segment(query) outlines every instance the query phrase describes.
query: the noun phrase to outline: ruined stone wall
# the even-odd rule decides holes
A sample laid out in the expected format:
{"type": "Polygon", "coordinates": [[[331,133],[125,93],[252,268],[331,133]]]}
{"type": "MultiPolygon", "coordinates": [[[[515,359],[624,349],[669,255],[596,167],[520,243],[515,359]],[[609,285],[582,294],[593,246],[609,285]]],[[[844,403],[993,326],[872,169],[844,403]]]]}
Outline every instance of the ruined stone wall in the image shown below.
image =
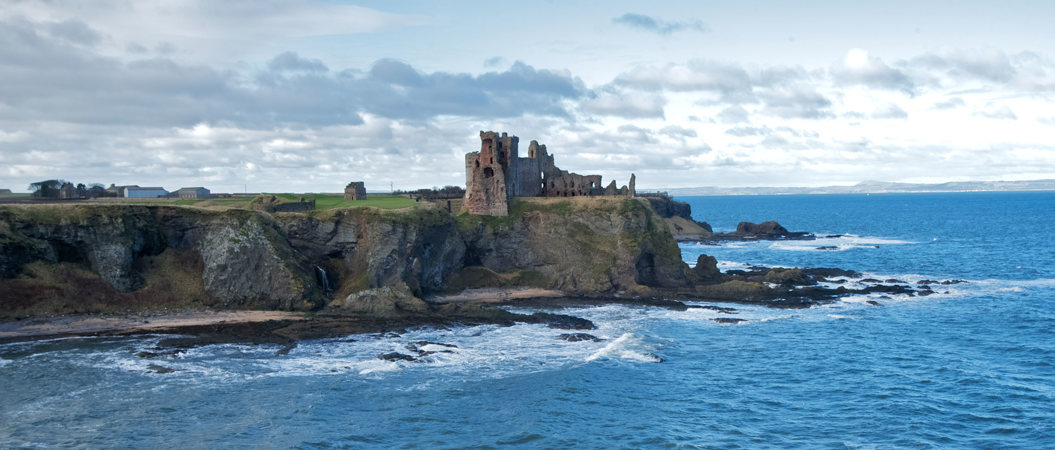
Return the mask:
{"type": "Polygon", "coordinates": [[[361,181],[356,181],[348,184],[345,189],[344,194],[344,200],[365,200],[366,196],[365,183],[361,181]]]}
{"type": "Polygon", "coordinates": [[[273,195],[263,195],[258,197],[251,202],[252,210],[270,213],[279,212],[301,212],[315,209],[316,204],[314,199],[306,201],[302,196],[298,202],[283,202],[273,195]]]}
{"type": "Polygon", "coordinates": [[[517,162],[511,171],[514,175],[515,179],[513,196],[528,197],[541,196],[543,193],[541,161],[533,158],[518,158],[517,162]]]}
{"type": "Polygon", "coordinates": [[[520,176],[520,160],[518,152],[518,140],[515,136],[510,137],[503,133],[502,138],[497,140],[496,154],[501,154],[500,162],[505,176],[506,191],[510,197],[519,196],[520,176]]]}
{"type": "Polygon", "coordinates": [[[315,200],[306,201],[302,198],[300,202],[280,203],[281,204],[272,205],[268,208],[268,212],[301,212],[315,209],[316,205],[315,200]]]}
{"type": "Polygon", "coordinates": [[[582,175],[561,170],[557,170],[546,180],[546,196],[551,197],[561,197],[596,196],[605,195],[605,190],[602,186],[602,176],[598,175],[582,175]]]}

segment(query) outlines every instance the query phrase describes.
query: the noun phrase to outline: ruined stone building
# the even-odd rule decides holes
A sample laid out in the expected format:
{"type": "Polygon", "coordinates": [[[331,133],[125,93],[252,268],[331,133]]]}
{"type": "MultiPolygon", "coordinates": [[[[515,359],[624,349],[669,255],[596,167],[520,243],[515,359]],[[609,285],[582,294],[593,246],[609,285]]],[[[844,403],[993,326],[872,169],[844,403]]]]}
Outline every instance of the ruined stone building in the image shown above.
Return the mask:
{"type": "Polygon", "coordinates": [[[527,157],[519,157],[519,137],[500,133],[480,131],[481,151],[467,153],[465,158],[466,170],[466,190],[463,210],[479,215],[504,216],[508,214],[508,200],[512,197],[531,197],[535,196],[558,197],[568,197],[614,195],[634,195],[635,176],[631,175],[630,187],[617,188],[614,180],[604,188],[601,175],[582,175],[562,170],[555,166],[553,155],[548,154],[546,147],[533,140],[529,144],[527,157]]]}
{"type": "Polygon", "coordinates": [[[59,199],[75,199],[80,197],[76,189],[72,183],[67,182],[67,183],[62,184],[59,190],[59,199]]]}
{"type": "Polygon", "coordinates": [[[365,200],[366,196],[365,183],[361,181],[357,181],[351,182],[346,186],[344,193],[344,200],[365,200]]]}

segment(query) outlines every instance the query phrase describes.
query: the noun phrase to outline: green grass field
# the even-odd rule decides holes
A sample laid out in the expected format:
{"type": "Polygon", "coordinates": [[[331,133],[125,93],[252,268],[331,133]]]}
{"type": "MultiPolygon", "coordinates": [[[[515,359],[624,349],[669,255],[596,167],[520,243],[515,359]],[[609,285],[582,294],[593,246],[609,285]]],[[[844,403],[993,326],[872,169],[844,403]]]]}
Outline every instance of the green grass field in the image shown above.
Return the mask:
{"type": "MultiPolygon", "coordinates": [[[[398,209],[421,205],[412,199],[403,196],[387,194],[370,194],[366,200],[352,201],[344,200],[343,194],[299,194],[281,193],[268,195],[273,195],[284,201],[295,202],[302,198],[316,201],[316,211],[350,208],[367,207],[383,209],[398,209]]],[[[200,200],[154,199],[98,199],[87,201],[93,204],[148,205],[162,205],[191,206],[215,210],[234,209],[251,209],[251,204],[255,197],[249,196],[239,196],[226,198],[216,198],[200,200]]],[[[9,198],[28,198],[29,194],[0,194],[0,199],[9,198]]]]}
{"type": "Polygon", "coordinates": [[[302,195],[292,194],[271,194],[280,198],[291,201],[298,201],[302,196],[307,200],[315,199],[316,203],[316,210],[324,210],[363,207],[371,207],[383,209],[394,209],[412,207],[419,204],[412,199],[402,196],[386,194],[369,194],[367,199],[363,200],[353,201],[345,200],[342,194],[306,194],[302,195]]]}

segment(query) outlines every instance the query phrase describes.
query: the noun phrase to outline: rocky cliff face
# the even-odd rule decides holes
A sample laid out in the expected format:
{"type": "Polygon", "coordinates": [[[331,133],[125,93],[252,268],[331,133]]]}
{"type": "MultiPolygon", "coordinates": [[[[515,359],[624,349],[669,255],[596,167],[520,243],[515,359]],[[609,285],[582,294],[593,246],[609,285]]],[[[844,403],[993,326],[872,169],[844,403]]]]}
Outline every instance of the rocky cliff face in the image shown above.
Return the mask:
{"type": "Polygon", "coordinates": [[[338,211],[319,218],[300,215],[280,215],[276,219],[286,232],[293,249],[334,275],[338,294],[348,294],[365,289],[389,286],[404,287],[417,296],[443,287],[449,275],[462,266],[466,248],[458,234],[453,216],[438,207],[396,211],[387,211],[362,208],[338,211]]]}
{"type": "Polygon", "coordinates": [[[680,259],[680,252],[664,222],[647,204],[639,200],[623,198],[592,198],[579,201],[540,199],[520,200],[512,206],[509,218],[493,218],[477,216],[459,216],[462,237],[467,247],[467,266],[477,265],[501,273],[525,271],[540,275],[534,278],[538,286],[578,293],[641,292],[650,287],[665,288],[685,286],[687,269],[680,259]]]}
{"type": "Polygon", "coordinates": [[[323,299],[314,287],[314,278],[304,260],[291,250],[280,227],[265,216],[249,211],[210,212],[192,209],[167,207],[63,205],[0,209],[0,245],[4,250],[0,257],[0,300],[19,305],[32,313],[34,303],[47,303],[48,313],[95,312],[99,310],[149,309],[153,306],[207,306],[261,309],[310,309],[320,305],[323,299]],[[102,305],[86,306],[81,296],[101,297],[102,305]],[[166,285],[172,289],[158,289],[158,285],[166,285]]]}
{"type": "Polygon", "coordinates": [[[235,210],[220,212],[163,206],[66,205],[0,208],[0,308],[5,316],[116,311],[194,306],[263,309],[319,309],[329,303],[347,309],[347,299],[386,288],[402,297],[421,297],[455,288],[493,286],[494,281],[564,290],[573,293],[647,293],[652,289],[684,288],[691,278],[666,224],[645,201],[623,198],[574,200],[534,199],[514,203],[508,217],[454,216],[439,208],[427,207],[390,211],[362,208],[310,214],[271,214],[235,210]],[[489,273],[489,278],[472,277],[473,273],[489,273]]]}

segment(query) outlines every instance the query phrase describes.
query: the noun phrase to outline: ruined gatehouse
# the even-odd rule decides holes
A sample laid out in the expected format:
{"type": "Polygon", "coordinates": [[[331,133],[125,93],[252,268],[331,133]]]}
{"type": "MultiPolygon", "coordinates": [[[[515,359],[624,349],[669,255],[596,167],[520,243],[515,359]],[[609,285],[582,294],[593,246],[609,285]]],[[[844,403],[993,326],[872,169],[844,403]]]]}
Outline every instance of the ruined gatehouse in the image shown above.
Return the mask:
{"type": "Polygon", "coordinates": [[[465,158],[466,170],[466,189],[463,210],[478,215],[504,216],[508,214],[508,200],[513,197],[570,197],[616,195],[635,196],[635,176],[631,175],[629,186],[617,188],[614,180],[607,187],[603,186],[601,175],[582,175],[562,170],[554,165],[554,156],[549,154],[546,147],[533,140],[529,144],[527,157],[520,157],[518,148],[519,138],[503,132],[480,131],[481,151],[467,153],[465,158]]]}

